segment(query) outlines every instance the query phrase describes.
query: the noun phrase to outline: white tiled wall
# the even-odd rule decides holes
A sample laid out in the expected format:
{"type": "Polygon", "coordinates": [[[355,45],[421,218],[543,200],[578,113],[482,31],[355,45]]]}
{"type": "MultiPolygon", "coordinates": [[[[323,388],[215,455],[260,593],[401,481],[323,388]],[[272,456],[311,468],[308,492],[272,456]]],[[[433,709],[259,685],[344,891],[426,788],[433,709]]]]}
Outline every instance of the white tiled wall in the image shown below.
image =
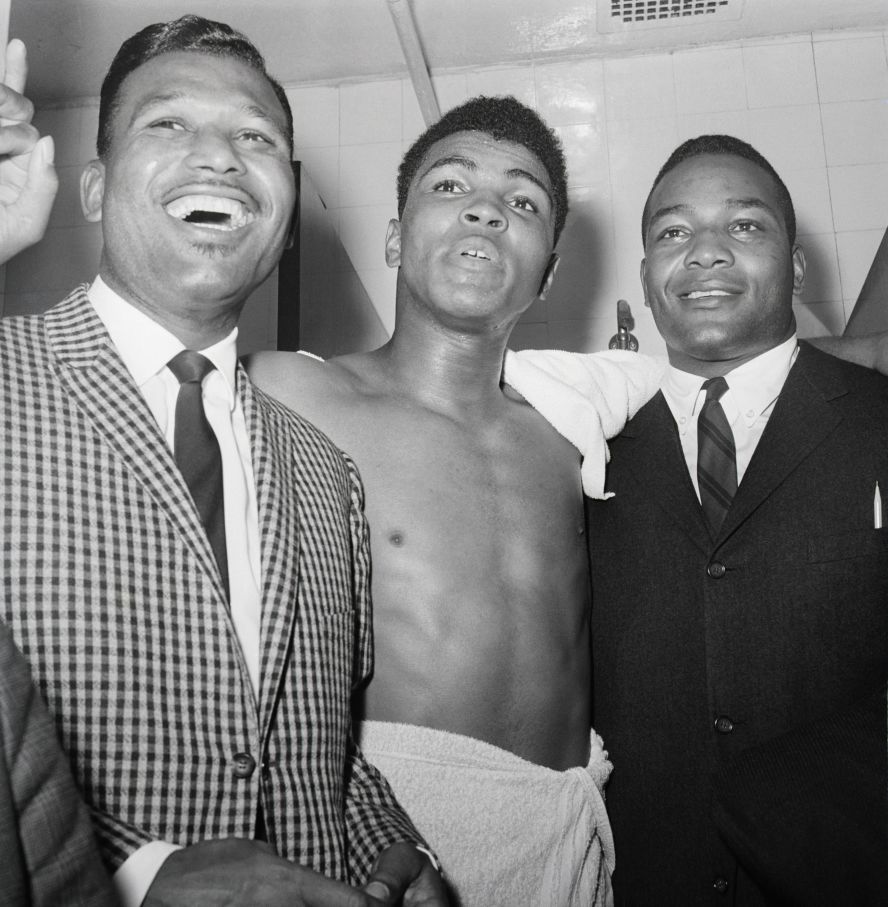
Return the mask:
{"type": "MultiPolygon", "coordinates": [[[[613,332],[616,299],[630,299],[644,349],[660,350],[660,341],[639,293],[638,268],[641,251],[638,223],[642,204],[658,167],[680,141],[703,132],[730,132],[756,145],[782,174],[796,201],[800,238],[809,254],[810,276],[798,317],[801,334],[841,333],[888,221],[888,33],[840,33],[806,35],[634,57],[577,60],[437,75],[432,78],[442,110],[478,93],[512,93],[535,106],[563,139],[569,162],[572,211],[560,247],[562,265],[550,301],[531,307],[513,335],[513,345],[600,348],[613,332]]],[[[338,208],[341,237],[388,329],[393,326],[395,275],[384,266],[382,241],[388,219],[396,215],[394,180],[398,154],[394,149],[400,123],[400,153],[424,128],[409,81],[404,79],[399,93],[392,80],[358,85],[294,87],[289,93],[297,116],[296,138],[299,151],[331,206],[338,208]]]]}
{"type": "MultiPolygon", "coordinates": [[[[663,348],[641,299],[638,277],[640,209],[657,169],[679,141],[704,132],[729,132],[754,144],[779,170],[796,201],[800,239],[808,253],[810,276],[797,316],[802,335],[842,331],[888,221],[888,32],[842,32],[813,34],[621,58],[544,62],[434,75],[433,81],[442,110],[475,95],[510,93],[535,106],[561,136],[568,158],[572,212],[559,248],[563,261],[551,299],[530,309],[516,329],[513,345],[591,349],[603,347],[614,330],[616,299],[630,300],[643,349],[657,353],[663,348]]],[[[384,266],[383,243],[388,219],[396,216],[395,175],[401,155],[424,127],[410,81],[404,80],[289,87],[298,154],[337,220],[341,239],[387,329],[394,319],[395,273],[384,266]]],[[[75,279],[87,279],[95,267],[98,244],[91,227],[77,227],[76,174],[92,153],[95,108],[41,112],[38,124],[56,133],[64,187],[47,241],[7,268],[6,313],[55,297],[75,279]]]]}

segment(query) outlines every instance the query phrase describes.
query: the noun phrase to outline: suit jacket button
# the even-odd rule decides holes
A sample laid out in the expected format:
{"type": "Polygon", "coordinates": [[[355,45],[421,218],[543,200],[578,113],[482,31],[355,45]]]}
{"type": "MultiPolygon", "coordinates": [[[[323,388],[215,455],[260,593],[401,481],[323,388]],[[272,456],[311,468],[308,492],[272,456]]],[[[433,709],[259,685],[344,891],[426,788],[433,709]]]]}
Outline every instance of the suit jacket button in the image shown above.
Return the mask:
{"type": "Polygon", "coordinates": [[[714,890],[720,894],[725,894],[729,887],[729,882],[720,876],[713,881],[712,886],[714,890]]]}
{"type": "Polygon", "coordinates": [[[734,728],[733,720],[726,716],[718,716],[714,723],[715,730],[719,733],[724,734],[728,734],[732,732],[734,728]]]}
{"type": "Polygon", "coordinates": [[[236,778],[246,779],[251,777],[256,767],[255,759],[248,753],[238,753],[233,756],[234,770],[234,774],[236,778]]]}
{"type": "Polygon", "coordinates": [[[719,562],[712,562],[707,567],[707,573],[712,578],[720,578],[724,577],[726,570],[725,565],[719,562]]]}

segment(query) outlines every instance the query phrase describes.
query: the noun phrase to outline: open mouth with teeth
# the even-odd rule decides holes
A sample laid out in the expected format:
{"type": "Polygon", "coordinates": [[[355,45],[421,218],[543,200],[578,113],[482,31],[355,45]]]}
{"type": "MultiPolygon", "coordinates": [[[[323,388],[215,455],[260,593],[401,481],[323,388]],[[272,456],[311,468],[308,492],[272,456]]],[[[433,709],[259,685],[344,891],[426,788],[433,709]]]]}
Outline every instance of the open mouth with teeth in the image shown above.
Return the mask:
{"type": "Polygon", "coordinates": [[[485,260],[489,261],[490,257],[482,251],[474,249],[470,249],[465,251],[461,253],[462,256],[481,260],[485,260]]]}
{"type": "Polygon", "coordinates": [[[697,290],[682,294],[682,298],[693,300],[714,297],[726,297],[735,295],[735,294],[724,290],[714,289],[709,290],[697,290]]]}
{"type": "Polygon", "coordinates": [[[182,221],[221,231],[235,231],[255,221],[255,215],[241,202],[234,199],[214,196],[189,195],[176,199],[165,206],[166,212],[171,216],[182,221]]]}

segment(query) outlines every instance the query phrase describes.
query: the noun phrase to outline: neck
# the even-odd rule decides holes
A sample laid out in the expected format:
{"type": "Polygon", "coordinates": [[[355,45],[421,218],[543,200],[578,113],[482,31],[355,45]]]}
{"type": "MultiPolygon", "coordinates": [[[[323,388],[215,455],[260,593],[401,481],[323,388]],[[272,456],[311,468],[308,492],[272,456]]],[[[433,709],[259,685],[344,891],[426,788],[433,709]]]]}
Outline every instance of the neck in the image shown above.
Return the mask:
{"type": "Polygon", "coordinates": [[[478,411],[502,401],[501,380],[502,365],[511,326],[477,333],[431,324],[400,312],[392,338],[379,352],[390,376],[396,380],[398,387],[411,395],[440,408],[478,411]]]}
{"type": "Polygon", "coordinates": [[[166,299],[161,295],[140,293],[117,280],[114,274],[102,269],[100,275],[106,284],[117,294],[166,329],[181,341],[187,349],[200,350],[211,346],[230,334],[236,325],[245,300],[190,300],[184,296],[176,299],[166,299]]]}
{"type": "Polygon", "coordinates": [[[776,343],[735,357],[728,357],[716,359],[703,359],[672,349],[668,349],[668,358],[671,365],[678,370],[704,378],[709,378],[728,375],[733,370],[778,346],[790,337],[786,336],[776,343]]]}

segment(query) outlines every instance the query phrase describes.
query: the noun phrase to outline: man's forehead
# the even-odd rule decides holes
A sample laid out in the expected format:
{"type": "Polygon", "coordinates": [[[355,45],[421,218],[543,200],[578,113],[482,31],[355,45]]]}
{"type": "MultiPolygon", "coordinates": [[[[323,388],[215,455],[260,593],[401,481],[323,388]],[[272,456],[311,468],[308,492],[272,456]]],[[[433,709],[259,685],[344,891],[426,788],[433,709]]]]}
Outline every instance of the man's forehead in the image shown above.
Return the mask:
{"type": "Polygon", "coordinates": [[[716,154],[708,153],[694,156],[681,162],[665,175],[653,193],[655,198],[664,202],[668,196],[675,202],[684,194],[704,197],[709,196],[712,201],[735,199],[760,199],[767,205],[773,205],[778,194],[778,186],[772,175],[755,162],[734,154],[716,154]]]}
{"type": "Polygon", "coordinates": [[[488,164],[493,156],[505,171],[514,171],[516,176],[523,170],[537,182],[541,182],[547,191],[551,191],[551,180],[547,170],[538,156],[523,144],[507,139],[498,139],[483,130],[468,130],[453,133],[438,140],[427,150],[417,172],[418,176],[437,166],[450,163],[463,165],[470,169],[488,164]]]}
{"type": "Polygon", "coordinates": [[[222,102],[225,108],[242,115],[263,118],[286,135],[286,114],[268,78],[248,63],[232,55],[213,54],[197,50],[168,52],[149,59],[131,71],[121,83],[116,108],[126,110],[124,122],[156,106],[179,101],[199,104],[203,101],[217,105],[222,102]]]}
{"type": "Polygon", "coordinates": [[[204,90],[230,93],[233,82],[243,94],[260,95],[276,108],[281,106],[268,77],[239,57],[228,54],[214,54],[198,50],[183,51],[169,51],[147,60],[128,73],[121,87],[121,92],[140,93],[144,91],[161,96],[166,92],[171,97],[183,97],[190,93],[204,90]]]}

